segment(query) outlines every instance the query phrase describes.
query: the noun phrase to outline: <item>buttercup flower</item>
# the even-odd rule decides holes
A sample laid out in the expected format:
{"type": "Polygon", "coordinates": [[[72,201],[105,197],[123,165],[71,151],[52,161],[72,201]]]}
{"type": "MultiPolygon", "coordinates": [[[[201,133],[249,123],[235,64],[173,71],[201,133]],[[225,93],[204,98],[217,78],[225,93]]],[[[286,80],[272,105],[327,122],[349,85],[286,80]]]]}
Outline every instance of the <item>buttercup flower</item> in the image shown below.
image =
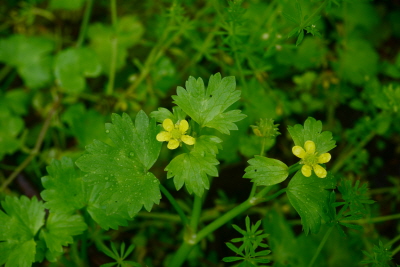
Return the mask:
{"type": "Polygon", "coordinates": [[[186,131],[189,129],[189,125],[187,121],[183,120],[179,121],[174,125],[171,119],[165,119],[163,122],[163,128],[167,131],[163,131],[159,133],[156,137],[157,140],[161,142],[168,141],[168,143],[167,147],[172,150],[175,149],[183,142],[188,145],[193,145],[195,142],[195,138],[192,137],[188,135],[185,135],[186,131]]]}
{"type": "Polygon", "coordinates": [[[300,164],[304,164],[301,169],[302,174],[307,177],[311,176],[312,169],[315,173],[319,178],[325,178],[328,172],[321,166],[318,164],[330,162],[331,157],[330,153],[326,153],[319,155],[315,150],[315,143],[309,140],[305,142],[304,146],[305,150],[299,146],[294,146],[292,149],[293,154],[298,157],[302,159],[300,164]]]}

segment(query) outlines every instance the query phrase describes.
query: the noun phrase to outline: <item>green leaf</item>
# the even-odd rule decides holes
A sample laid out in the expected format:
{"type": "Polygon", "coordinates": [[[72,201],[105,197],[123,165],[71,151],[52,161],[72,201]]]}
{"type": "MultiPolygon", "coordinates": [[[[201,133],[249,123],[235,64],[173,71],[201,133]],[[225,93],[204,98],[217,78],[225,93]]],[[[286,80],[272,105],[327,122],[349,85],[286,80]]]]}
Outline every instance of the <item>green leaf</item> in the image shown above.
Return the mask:
{"type": "Polygon", "coordinates": [[[67,92],[71,93],[75,93],[82,92],[85,88],[86,84],[85,77],[97,77],[100,73],[101,69],[101,65],[99,60],[95,52],[88,48],[71,48],[60,52],[57,56],[55,60],[55,76],[60,87],[61,87],[67,92]]]}
{"type": "Polygon", "coordinates": [[[161,143],[156,140],[158,130],[154,119],[150,120],[144,112],[140,111],[135,118],[135,126],[130,117],[124,113],[122,117],[116,114],[112,114],[112,123],[106,124],[106,130],[114,146],[95,140],[93,144],[86,147],[88,154],[83,155],[78,159],[76,163],[80,169],[89,173],[84,176],[84,181],[93,184],[99,184],[105,186],[101,198],[101,203],[106,206],[107,214],[123,212],[128,213],[131,218],[144,206],[146,210],[150,211],[154,203],[158,204],[161,197],[159,187],[159,181],[153,174],[148,171],[157,159],[161,148],[161,143]]]}
{"type": "Polygon", "coordinates": [[[41,232],[45,241],[47,246],[51,252],[63,252],[63,247],[74,242],[72,236],[82,234],[82,232],[88,228],[82,217],[79,215],[59,214],[51,213],[47,220],[45,229],[44,227],[41,232]]]}
{"type": "Polygon", "coordinates": [[[111,213],[113,214],[108,214],[105,206],[101,196],[106,189],[106,184],[102,185],[86,186],[89,197],[88,201],[87,210],[90,215],[103,229],[107,230],[111,228],[117,230],[119,226],[127,226],[129,217],[125,214],[121,212],[111,213]]]}
{"type": "Polygon", "coordinates": [[[211,76],[206,90],[202,79],[198,77],[197,81],[194,77],[190,77],[186,84],[186,89],[179,87],[177,89],[177,95],[172,96],[174,103],[178,105],[187,114],[202,127],[208,127],[216,129],[222,133],[226,134],[230,134],[230,130],[236,130],[239,128],[233,123],[239,121],[247,117],[238,110],[232,110],[225,113],[226,109],[236,102],[240,99],[240,91],[236,90],[236,83],[234,77],[226,77],[221,80],[221,75],[218,73],[211,76]]]}
{"type": "Polygon", "coordinates": [[[300,24],[300,21],[299,21],[291,15],[289,13],[283,12],[282,13],[283,17],[292,22],[296,24],[300,24]]]}
{"type": "Polygon", "coordinates": [[[18,140],[18,136],[23,129],[24,125],[24,122],[20,116],[16,116],[9,110],[5,104],[7,99],[3,98],[4,99],[0,99],[0,160],[7,154],[11,154],[15,152],[20,146],[20,141],[18,140]]]}
{"type": "Polygon", "coordinates": [[[1,203],[5,212],[0,210],[0,220],[1,224],[0,231],[0,265],[5,264],[6,267],[22,267],[31,266],[35,259],[36,245],[34,238],[40,228],[43,226],[45,213],[43,203],[38,201],[35,197],[29,200],[26,196],[22,196],[19,198],[6,196],[5,200],[1,203]]]}
{"type": "Polygon", "coordinates": [[[43,87],[49,84],[52,80],[51,68],[52,64],[52,60],[49,54],[54,48],[54,42],[48,39],[41,37],[29,37],[21,35],[13,35],[7,39],[0,39],[0,61],[17,68],[19,74],[23,79],[27,86],[35,89],[43,87]]]}
{"type": "Polygon", "coordinates": [[[203,135],[196,139],[196,141],[193,151],[194,151],[201,154],[203,157],[205,153],[208,153],[214,155],[218,154],[218,150],[222,150],[222,144],[221,146],[222,141],[221,139],[215,136],[205,135],[203,135]]]}
{"type": "Polygon", "coordinates": [[[298,38],[296,42],[296,46],[300,45],[300,44],[302,41],[304,37],[304,30],[301,30],[300,35],[299,33],[298,38]]]}
{"type": "Polygon", "coordinates": [[[297,27],[295,28],[289,32],[288,36],[286,37],[289,38],[295,34],[299,32],[299,27],[297,27]]]}
{"type": "Polygon", "coordinates": [[[303,229],[307,235],[310,229],[312,233],[318,233],[321,223],[321,218],[325,217],[325,213],[329,208],[328,199],[329,201],[329,191],[325,189],[334,189],[336,185],[336,180],[331,173],[328,173],[326,178],[318,178],[314,173],[309,177],[305,177],[299,170],[290,181],[286,192],[290,202],[300,216],[303,227],[303,229]]]}
{"type": "Polygon", "coordinates": [[[184,184],[186,185],[186,188],[191,195],[193,191],[197,195],[201,197],[204,193],[204,189],[209,189],[209,180],[207,175],[218,177],[218,169],[214,166],[219,164],[218,160],[214,156],[207,154],[203,156],[196,152],[192,151],[191,153],[185,153],[177,156],[169,163],[165,169],[167,172],[167,179],[174,177],[174,183],[177,190],[181,189],[184,184]]]}
{"type": "Polygon", "coordinates": [[[171,113],[168,109],[160,107],[157,111],[154,111],[150,113],[150,117],[155,118],[157,122],[162,123],[166,118],[170,119],[175,123],[186,118],[186,113],[182,111],[182,110],[180,107],[176,106],[173,107],[173,112],[171,113]]]}
{"type": "Polygon", "coordinates": [[[96,53],[102,65],[102,72],[107,75],[109,75],[110,67],[112,60],[114,43],[116,40],[117,50],[116,69],[118,70],[125,66],[126,60],[128,56],[128,49],[139,42],[144,31],[144,27],[135,16],[125,16],[118,18],[118,22],[115,31],[112,26],[106,25],[99,23],[91,24],[88,29],[88,36],[90,40],[90,46],[96,53]]]}
{"type": "Polygon", "coordinates": [[[256,155],[255,158],[249,160],[248,163],[252,166],[248,166],[245,170],[245,174],[242,178],[250,178],[258,186],[268,186],[280,183],[284,181],[288,177],[289,173],[288,170],[288,166],[282,162],[278,160],[256,155]]]}
{"type": "Polygon", "coordinates": [[[61,118],[64,123],[65,121],[70,131],[73,136],[77,139],[79,146],[83,148],[93,142],[94,138],[101,141],[105,141],[108,139],[103,127],[104,125],[105,119],[100,113],[93,109],[86,110],[85,106],[81,102],[70,106],[66,109],[61,118]]]}
{"type": "Polygon", "coordinates": [[[45,207],[51,210],[52,213],[68,213],[82,208],[86,203],[84,187],[82,179],[83,173],[76,169],[71,158],[63,157],[61,161],[53,160],[50,165],[46,168],[49,175],[42,178],[42,183],[45,190],[41,192],[41,195],[46,202],[45,207]]]}
{"type": "Polygon", "coordinates": [[[318,120],[318,121],[311,117],[310,117],[305,121],[304,126],[297,124],[293,127],[289,126],[288,130],[295,144],[295,145],[303,147],[306,141],[310,140],[314,142],[316,146],[316,152],[322,154],[327,152],[336,147],[335,140],[332,140],[332,133],[328,131],[321,132],[322,128],[322,122],[318,120]]]}

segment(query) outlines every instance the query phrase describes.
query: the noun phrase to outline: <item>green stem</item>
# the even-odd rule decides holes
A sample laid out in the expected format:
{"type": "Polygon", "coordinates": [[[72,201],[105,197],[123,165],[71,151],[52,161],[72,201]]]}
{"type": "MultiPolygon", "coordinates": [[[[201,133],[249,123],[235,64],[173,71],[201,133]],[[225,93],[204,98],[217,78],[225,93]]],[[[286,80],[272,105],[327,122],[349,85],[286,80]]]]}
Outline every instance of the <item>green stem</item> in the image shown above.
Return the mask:
{"type": "Polygon", "coordinates": [[[296,163],[290,166],[288,171],[289,173],[289,175],[296,172],[302,167],[299,163],[299,162],[296,163]]]}
{"type": "Polygon", "coordinates": [[[111,39],[111,54],[110,65],[109,76],[109,80],[106,92],[107,95],[111,95],[113,93],[114,87],[115,75],[116,69],[116,65],[118,50],[118,39],[116,29],[117,31],[117,15],[116,4],[116,0],[111,0],[110,4],[111,10],[111,15],[113,30],[113,35],[111,39]]]}
{"type": "Polygon", "coordinates": [[[84,15],[81,26],[80,30],[79,35],[76,46],[79,47],[81,47],[85,39],[87,31],[88,24],[91,16],[91,14],[93,7],[93,0],[87,0],[87,3],[84,15]]]}
{"type": "Polygon", "coordinates": [[[0,72],[0,82],[11,72],[13,68],[11,67],[13,66],[7,65],[3,67],[0,72]]]}
{"type": "Polygon", "coordinates": [[[202,209],[202,198],[196,195],[195,194],[194,199],[193,208],[191,217],[190,222],[190,229],[192,233],[196,233],[197,232],[198,224],[199,222],[202,209]]]}
{"type": "Polygon", "coordinates": [[[311,15],[302,23],[301,24],[299,28],[302,29],[307,26],[312,19],[316,16],[321,13],[322,9],[328,4],[329,0],[325,0],[312,15],[311,15]]]}
{"type": "Polygon", "coordinates": [[[189,221],[186,216],[184,212],[174,198],[164,186],[160,184],[160,189],[161,191],[167,198],[176,211],[180,217],[183,224],[185,225],[189,225],[189,221]]]}
{"type": "Polygon", "coordinates": [[[400,240],[400,235],[397,236],[387,243],[385,246],[389,246],[390,247],[395,243],[400,240]]]}
{"type": "Polygon", "coordinates": [[[373,131],[372,131],[368,134],[370,135],[365,136],[364,139],[359,142],[358,143],[354,148],[350,149],[350,151],[349,152],[344,154],[344,156],[339,158],[335,163],[331,170],[333,173],[337,173],[344,165],[347,161],[351,158],[369,142],[374,137],[376,133],[373,131]]]}
{"type": "Polygon", "coordinates": [[[263,197],[270,191],[270,187],[266,187],[259,192],[256,196],[247,200],[226,213],[199,231],[195,238],[196,239],[191,239],[189,244],[186,239],[172,259],[169,266],[178,267],[182,265],[185,261],[192,248],[199,242],[204,238],[225,224],[229,221],[245,211],[251,207],[263,202],[270,200],[278,196],[286,191],[284,188],[273,195],[267,198],[263,197]]]}
{"type": "Polygon", "coordinates": [[[398,246],[392,251],[392,256],[391,254],[392,257],[397,254],[400,250],[400,245],[398,246]]]}
{"type": "Polygon", "coordinates": [[[311,261],[308,266],[308,267],[312,267],[320,253],[323,247],[328,239],[328,238],[332,231],[334,227],[330,227],[325,234],[318,247],[317,250],[314,255],[311,261]]]}
{"type": "Polygon", "coordinates": [[[51,110],[50,110],[37,138],[36,143],[34,147],[30,152],[30,155],[15,169],[5,181],[2,185],[0,189],[0,192],[2,192],[6,189],[8,185],[12,183],[13,181],[21,171],[25,169],[34,158],[39,154],[41,146],[48,130],[51,120],[57,109],[59,105],[61,99],[57,99],[53,105],[51,110]]]}
{"type": "Polygon", "coordinates": [[[364,224],[371,223],[377,223],[391,220],[400,219],[400,212],[399,214],[395,214],[391,215],[378,217],[365,219],[353,220],[344,220],[341,222],[350,223],[364,224]]]}

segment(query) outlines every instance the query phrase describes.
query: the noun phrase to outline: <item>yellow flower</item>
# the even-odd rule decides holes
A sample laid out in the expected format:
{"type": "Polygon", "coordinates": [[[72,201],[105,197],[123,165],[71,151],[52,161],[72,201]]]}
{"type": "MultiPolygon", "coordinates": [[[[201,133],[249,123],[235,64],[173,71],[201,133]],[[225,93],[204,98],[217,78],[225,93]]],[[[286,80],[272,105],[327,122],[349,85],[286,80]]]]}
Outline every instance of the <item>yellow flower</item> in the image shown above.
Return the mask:
{"type": "Polygon", "coordinates": [[[167,147],[172,150],[173,149],[175,149],[183,142],[188,145],[193,145],[195,142],[195,138],[192,137],[188,135],[185,135],[186,131],[189,129],[189,125],[187,121],[183,120],[179,121],[174,125],[171,119],[165,119],[163,122],[163,128],[167,131],[163,131],[159,133],[156,137],[157,140],[161,142],[168,141],[168,143],[167,147]]]}
{"type": "Polygon", "coordinates": [[[302,159],[300,164],[304,164],[301,169],[302,174],[307,177],[311,176],[311,171],[314,170],[315,174],[320,178],[325,178],[328,172],[321,166],[318,164],[330,162],[331,157],[330,153],[326,153],[319,155],[315,150],[315,143],[309,140],[305,142],[304,146],[305,150],[299,146],[294,146],[292,149],[293,154],[298,157],[302,159]]]}

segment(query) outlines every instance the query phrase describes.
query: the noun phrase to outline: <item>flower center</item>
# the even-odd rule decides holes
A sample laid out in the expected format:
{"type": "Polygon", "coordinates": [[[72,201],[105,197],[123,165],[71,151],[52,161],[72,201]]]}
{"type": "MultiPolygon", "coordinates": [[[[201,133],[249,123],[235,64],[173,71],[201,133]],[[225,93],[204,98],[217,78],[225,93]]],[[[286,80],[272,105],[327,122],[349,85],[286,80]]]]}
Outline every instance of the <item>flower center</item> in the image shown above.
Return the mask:
{"type": "Polygon", "coordinates": [[[179,130],[180,129],[174,129],[170,132],[171,134],[172,138],[178,140],[181,138],[182,134],[179,130]]]}
{"type": "Polygon", "coordinates": [[[318,164],[318,153],[307,153],[303,159],[304,160],[302,160],[305,165],[308,165],[313,166],[317,164],[318,164]]]}

